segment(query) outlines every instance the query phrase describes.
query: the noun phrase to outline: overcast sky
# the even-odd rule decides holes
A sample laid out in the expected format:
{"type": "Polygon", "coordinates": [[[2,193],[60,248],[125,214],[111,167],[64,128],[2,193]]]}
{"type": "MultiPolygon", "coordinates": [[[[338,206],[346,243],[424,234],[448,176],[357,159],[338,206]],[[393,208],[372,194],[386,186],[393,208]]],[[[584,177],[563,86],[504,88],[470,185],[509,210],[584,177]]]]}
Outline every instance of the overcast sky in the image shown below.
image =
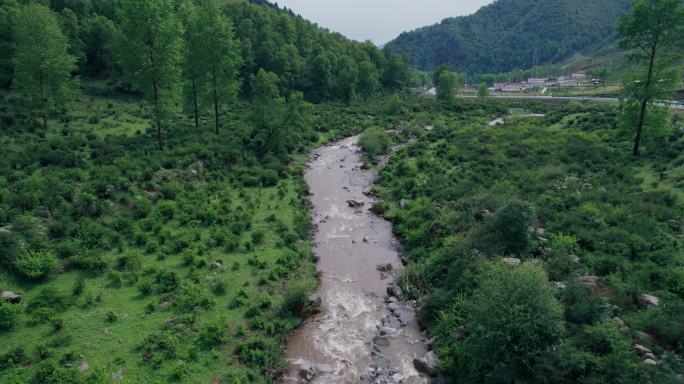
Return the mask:
{"type": "Polygon", "coordinates": [[[370,40],[377,44],[384,44],[398,36],[401,32],[436,23],[447,17],[465,15],[473,13],[482,6],[493,2],[493,0],[270,0],[277,3],[282,7],[288,7],[296,13],[333,31],[341,33],[350,38],[361,41],[370,40]]]}

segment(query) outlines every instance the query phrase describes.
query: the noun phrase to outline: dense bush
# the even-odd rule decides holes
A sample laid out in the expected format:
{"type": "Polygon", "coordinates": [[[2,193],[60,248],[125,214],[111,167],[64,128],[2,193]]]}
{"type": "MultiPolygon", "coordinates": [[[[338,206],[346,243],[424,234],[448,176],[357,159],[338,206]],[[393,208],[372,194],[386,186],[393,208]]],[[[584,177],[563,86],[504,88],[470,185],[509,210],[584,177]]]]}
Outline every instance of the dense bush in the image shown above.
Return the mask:
{"type": "MultiPolygon", "coordinates": [[[[682,328],[679,320],[684,317],[684,299],[681,295],[679,256],[684,249],[678,217],[684,216],[681,199],[672,197],[674,178],[662,173],[664,168],[673,175],[681,172],[682,156],[673,162],[668,149],[682,144],[681,137],[648,149],[649,158],[637,160],[628,157],[632,133],[620,129],[614,108],[595,108],[521,105],[545,113],[547,117],[508,119],[505,128],[487,128],[483,118],[502,116],[511,105],[460,103],[448,106],[435,103],[429,110],[413,103],[414,113],[403,118],[402,125],[434,126],[433,130],[393,155],[382,171],[375,192],[383,201],[383,215],[392,220],[410,259],[403,287],[409,297],[419,299],[419,314],[435,337],[447,381],[489,382],[516,381],[552,383],[639,382],[670,382],[682,365],[682,328]],[[488,278],[493,263],[503,255],[511,266],[529,260],[548,274],[535,280],[547,299],[529,303],[531,287],[499,288],[488,278]],[[565,324],[565,333],[553,332],[550,345],[538,340],[528,345],[519,330],[540,325],[525,309],[553,301],[553,319],[542,325],[565,324]],[[655,353],[661,368],[646,370],[629,345],[651,339],[655,350],[673,350],[675,355],[655,353]],[[639,296],[645,292],[661,298],[660,307],[644,308],[639,296]],[[500,324],[496,320],[518,314],[524,319],[500,324]],[[618,324],[623,320],[632,332],[620,332],[618,324]]],[[[672,127],[660,126],[661,130],[673,131],[672,127]]]]}
{"type": "Polygon", "coordinates": [[[360,135],[358,143],[367,155],[372,159],[387,152],[390,148],[391,144],[391,139],[388,133],[384,129],[378,128],[372,128],[365,131],[360,135]]]}
{"type": "Polygon", "coordinates": [[[44,251],[25,251],[18,259],[14,261],[14,266],[20,274],[31,279],[39,279],[44,277],[58,266],[58,261],[52,252],[44,251]]]}
{"type": "Polygon", "coordinates": [[[17,321],[19,313],[19,307],[15,305],[5,302],[3,299],[0,303],[0,330],[8,330],[14,327],[17,321]]]}

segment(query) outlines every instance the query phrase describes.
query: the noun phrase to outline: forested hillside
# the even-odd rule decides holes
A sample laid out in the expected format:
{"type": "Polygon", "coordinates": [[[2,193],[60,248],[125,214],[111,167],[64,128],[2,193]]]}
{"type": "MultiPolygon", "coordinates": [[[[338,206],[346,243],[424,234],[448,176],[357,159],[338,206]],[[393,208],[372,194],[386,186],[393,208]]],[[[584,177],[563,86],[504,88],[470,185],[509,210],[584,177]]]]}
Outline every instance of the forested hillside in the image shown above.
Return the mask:
{"type": "Polygon", "coordinates": [[[513,69],[526,69],[538,65],[557,63],[579,52],[598,46],[614,37],[614,27],[618,18],[628,8],[629,0],[602,0],[589,2],[576,0],[499,0],[470,16],[447,18],[438,24],[403,33],[396,39],[387,44],[387,48],[408,55],[411,64],[427,70],[445,64],[460,72],[471,74],[508,72],[513,69]]]}

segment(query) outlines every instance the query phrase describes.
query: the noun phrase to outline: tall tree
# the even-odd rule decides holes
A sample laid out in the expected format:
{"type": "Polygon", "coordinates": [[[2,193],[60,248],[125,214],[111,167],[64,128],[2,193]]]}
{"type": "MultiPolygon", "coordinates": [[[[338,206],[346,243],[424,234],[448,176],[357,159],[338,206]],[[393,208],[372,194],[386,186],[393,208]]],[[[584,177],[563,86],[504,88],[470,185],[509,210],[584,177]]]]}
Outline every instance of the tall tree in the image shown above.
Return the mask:
{"type": "Polygon", "coordinates": [[[68,40],[61,30],[55,13],[45,6],[34,4],[29,4],[19,9],[15,16],[14,23],[15,27],[14,86],[20,91],[25,94],[36,108],[40,110],[43,122],[43,128],[47,129],[47,120],[50,113],[54,108],[65,102],[73,89],[74,83],[70,73],[75,69],[75,58],[68,54],[69,45],[68,40]]]}
{"type": "Polygon", "coordinates": [[[376,92],[379,86],[379,74],[377,69],[375,65],[369,60],[360,61],[359,68],[358,91],[362,98],[369,98],[373,96],[376,92]]]}
{"type": "Polygon", "coordinates": [[[403,55],[395,54],[387,51],[389,57],[385,68],[382,74],[382,82],[385,87],[392,89],[399,89],[403,87],[408,83],[410,75],[408,65],[406,59],[403,55]]]}
{"type": "Polygon", "coordinates": [[[336,95],[338,98],[348,103],[352,101],[356,94],[356,84],[359,73],[358,72],[358,68],[356,64],[349,56],[344,55],[337,61],[337,67],[338,67],[335,81],[336,95]]]}
{"type": "Polygon", "coordinates": [[[283,124],[284,108],[285,104],[278,87],[279,80],[276,74],[260,69],[256,75],[252,77],[252,99],[253,111],[252,120],[254,127],[253,137],[257,152],[262,156],[271,153],[277,153],[283,145],[284,140],[282,136],[284,133],[283,124]]]}
{"type": "Polygon", "coordinates": [[[489,91],[488,86],[486,82],[482,82],[479,87],[478,90],[478,98],[479,96],[482,101],[488,96],[489,96],[489,91]]]}
{"type": "Polygon", "coordinates": [[[183,93],[184,105],[188,106],[192,111],[194,120],[195,128],[199,128],[199,95],[202,82],[204,78],[202,60],[202,46],[201,42],[202,36],[199,35],[199,26],[197,14],[197,6],[190,0],[183,0],[179,7],[179,15],[184,27],[184,43],[185,47],[183,61],[183,78],[184,82],[183,93]]]}
{"type": "Polygon", "coordinates": [[[684,10],[681,0],[634,0],[631,11],[623,16],[618,25],[617,30],[620,37],[620,48],[631,50],[630,59],[634,62],[645,66],[645,70],[638,75],[639,79],[627,82],[625,89],[627,102],[635,102],[639,104],[639,114],[633,148],[633,155],[638,156],[639,154],[648,105],[667,96],[676,77],[672,70],[672,64],[681,51],[681,44],[684,38],[684,10]]]}
{"type": "Polygon", "coordinates": [[[115,48],[119,64],[133,87],[142,93],[146,101],[150,104],[156,129],[159,148],[164,150],[164,141],[162,133],[162,124],[178,107],[182,51],[182,27],[174,12],[172,0],[121,0],[118,7],[119,29],[116,37],[115,48]]]}
{"type": "Polygon", "coordinates": [[[199,37],[202,70],[205,72],[209,92],[208,96],[212,101],[214,113],[215,130],[218,134],[220,127],[220,111],[223,104],[234,97],[239,89],[238,73],[241,62],[241,51],[238,41],[234,38],[233,23],[225,17],[216,0],[204,0],[198,10],[196,31],[199,37]]]}
{"type": "Polygon", "coordinates": [[[449,102],[453,101],[456,94],[456,90],[458,86],[458,78],[456,74],[449,69],[441,71],[436,84],[437,94],[437,98],[442,101],[449,102]]]}

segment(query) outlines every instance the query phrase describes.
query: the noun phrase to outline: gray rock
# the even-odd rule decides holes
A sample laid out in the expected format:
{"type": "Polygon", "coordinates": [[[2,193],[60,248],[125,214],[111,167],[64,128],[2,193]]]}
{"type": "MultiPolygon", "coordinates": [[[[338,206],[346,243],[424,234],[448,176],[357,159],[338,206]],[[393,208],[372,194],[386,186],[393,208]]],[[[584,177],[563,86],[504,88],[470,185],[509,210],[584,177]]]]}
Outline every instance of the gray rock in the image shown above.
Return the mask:
{"type": "Polygon", "coordinates": [[[437,369],[440,364],[439,358],[437,356],[433,351],[429,351],[423,358],[413,360],[413,364],[417,371],[424,373],[434,378],[437,374],[437,369]]]}
{"type": "Polygon", "coordinates": [[[635,344],[634,347],[633,347],[636,352],[641,355],[644,355],[648,353],[652,353],[652,352],[649,348],[645,347],[644,346],[639,344],[635,344]]]}
{"type": "Polygon", "coordinates": [[[300,365],[298,374],[301,379],[305,380],[305,382],[309,382],[311,381],[316,377],[317,373],[315,367],[312,366],[307,363],[304,363],[300,365]]]}
{"type": "Polygon", "coordinates": [[[684,375],[682,374],[677,374],[675,377],[675,383],[678,384],[684,384],[684,375]]]}
{"type": "Polygon", "coordinates": [[[557,289],[561,289],[562,290],[567,288],[567,284],[563,282],[552,282],[552,283],[557,289]]]}
{"type": "Polygon", "coordinates": [[[387,286],[387,292],[388,296],[393,297],[397,297],[397,298],[401,297],[402,293],[401,288],[398,286],[394,284],[391,284],[387,286]]]}
{"type": "Polygon", "coordinates": [[[645,364],[651,366],[657,366],[658,364],[658,362],[654,360],[650,359],[646,359],[642,362],[645,364]]]}
{"type": "Polygon", "coordinates": [[[614,324],[618,327],[620,328],[624,326],[626,326],[625,325],[624,321],[620,318],[616,316],[609,321],[614,324]]]}
{"type": "Polygon", "coordinates": [[[327,364],[316,364],[314,368],[317,374],[320,375],[330,374],[333,373],[333,367],[327,364]]]}
{"type": "Polygon", "coordinates": [[[390,345],[390,341],[385,337],[379,336],[377,336],[373,338],[373,343],[378,346],[381,347],[386,347],[390,345]]]}
{"type": "Polygon", "coordinates": [[[505,264],[512,267],[516,267],[520,265],[521,264],[521,260],[517,258],[503,258],[502,260],[504,264],[505,264]]]}
{"type": "Polygon", "coordinates": [[[651,295],[647,294],[643,294],[639,296],[639,304],[644,308],[652,307],[656,307],[660,306],[660,300],[658,297],[651,295]]]}
{"type": "Polygon", "coordinates": [[[365,205],[365,203],[364,202],[352,199],[347,201],[348,205],[353,208],[359,208],[365,205]]]}
{"type": "Polygon", "coordinates": [[[2,299],[7,302],[14,304],[17,304],[21,302],[22,296],[11,291],[3,291],[2,294],[2,299]]]}
{"type": "Polygon", "coordinates": [[[78,371],[81,372],[81,373],[86,371],[89,370],[90,367],[88,363],[87,362],[83,362],[77,366],[78,371]]]}
{"type": "Polygon", "coordinates": [[[583,276],[578,276],[577,281],[585,285],[590,286],[597,286],[599,278],[596,276],[590,276],[587,275],[583,276]]]}
{"type": "Polygon", "coordinates": [[[656,359],[655,355],[652,353],[646,353],[643,355],[644,359],[650,359],[655,361],[656,359]]]}
{"type": "Polygon", "coordinates": [[[637,333],[637,337],[643,342],[649,344],[653,344],[654,340],[652,335],[651,337],[651,335],[641,331],[638,331],[637,333]]]}
{"type": "Polygon", "coordinates": [[[376,270],[382,272],[390,272],[393,270],[393,266],[391,263],[387,263],[385,264],[380,264],[376,266],[376,270]]]}
{"type": "Polygon", "coordinates": [[[48,219],[51,218],[51,214],[49,210],[45,209],[40,209],[35,212],[36,217],[48,219]]]}

